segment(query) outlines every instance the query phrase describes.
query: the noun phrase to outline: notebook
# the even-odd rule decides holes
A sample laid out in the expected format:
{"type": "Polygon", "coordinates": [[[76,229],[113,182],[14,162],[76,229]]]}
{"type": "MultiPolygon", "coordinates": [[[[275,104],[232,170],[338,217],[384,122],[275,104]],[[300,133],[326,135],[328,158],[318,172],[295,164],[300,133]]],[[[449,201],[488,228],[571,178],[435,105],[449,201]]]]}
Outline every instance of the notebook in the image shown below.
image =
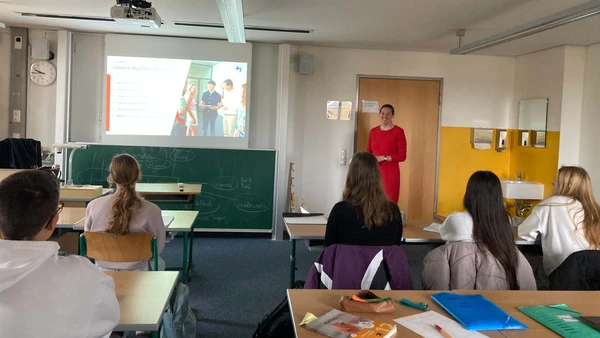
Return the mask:
{"type": "Polygon", "coordinates": [[[515,329],[526,329],[527,327],[508,314],[496,305],[481,295],[462,295],[444,292],[431,295],[432,299],[449,313],[459,322],[469,330],[492,330],[515,329]]]}
{"type": "Polygon", "coordinates": [[[438,325],[444,329],[452,338],[483,338],[487,336],[476,331],[471,331],[467,330],[457,322],[434,311],[427,311],[421,313],[396,319],[394,321],[407,328],[424,337],[443,337],[443,335],[436,329],[434,325],[438,325]]]}
{"type": "Polygon", "coordinates": [[[600,337],[600,332],[580,321],[581,314],[564,304],[556,304],[558,305],[539,306],[519,307],[518,310],[560,335],[567,338],[600,337]]]}

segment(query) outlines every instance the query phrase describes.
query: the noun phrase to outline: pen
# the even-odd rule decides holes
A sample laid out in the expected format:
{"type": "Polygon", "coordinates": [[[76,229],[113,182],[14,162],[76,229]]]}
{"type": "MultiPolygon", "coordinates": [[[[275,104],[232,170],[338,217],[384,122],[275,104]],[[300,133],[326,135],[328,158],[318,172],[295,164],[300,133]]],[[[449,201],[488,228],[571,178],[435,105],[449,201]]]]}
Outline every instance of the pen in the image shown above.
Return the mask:
{"type": "Polygon", "coordinates": [[[434,324],[435,328],[446,338],[452,338],[452,336],[451,336],[443,329],[438,325],[436,324],[434,324]]]}

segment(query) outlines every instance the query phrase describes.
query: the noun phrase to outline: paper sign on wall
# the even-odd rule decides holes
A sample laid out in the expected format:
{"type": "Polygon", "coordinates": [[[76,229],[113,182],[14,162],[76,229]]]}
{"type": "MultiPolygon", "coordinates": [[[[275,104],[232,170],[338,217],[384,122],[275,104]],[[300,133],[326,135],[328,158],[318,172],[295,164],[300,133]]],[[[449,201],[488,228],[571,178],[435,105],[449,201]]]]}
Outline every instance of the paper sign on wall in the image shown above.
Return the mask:
{"type": "Polygon", "coordinates": [[[378,113],[379,111],[379,102],[377,101],[369,101],[363,100],[362,103],[363,107],[362,108],[363,113],[378,113]]]}

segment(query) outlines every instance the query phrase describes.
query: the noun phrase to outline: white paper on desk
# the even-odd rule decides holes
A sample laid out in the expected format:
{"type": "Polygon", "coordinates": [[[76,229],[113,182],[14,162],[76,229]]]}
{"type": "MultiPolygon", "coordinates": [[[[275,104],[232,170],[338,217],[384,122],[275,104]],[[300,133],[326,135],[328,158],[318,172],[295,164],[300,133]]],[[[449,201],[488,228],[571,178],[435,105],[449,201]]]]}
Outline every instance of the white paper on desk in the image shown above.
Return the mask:
{"type": "Polygon", "coordinates": [[[410,316],[394,319],[394,321],[403,326],[426,338],[443,338],[444,336],[435,328],[434,324],[438,325],[442,328],[453,338],[477,338],[488,337],[478,332],[466,330],[462,325],[457,322],[434,311],[425,312],[410,316]]]}
{"type": "Polygon", "coordinates": [[[163,222],[165,226],[165,227],[169,227],[172,222],[173,222],[174,218],[174,216],[162,216],[163,222]]]}
{"type": "Polygon", "coordinates": [[[440,231],[441,224],[437,223],[432,223],[432,224],[423,229],[424,230],[426,231],[439,233],[440,231]]]}
{"type": "Polygon", "coordinates": [[[284,220],[286,224],[327,224],[327,219],[322,215],[318,216],[314,216],[292,217],[284,217],[284,220]]]}

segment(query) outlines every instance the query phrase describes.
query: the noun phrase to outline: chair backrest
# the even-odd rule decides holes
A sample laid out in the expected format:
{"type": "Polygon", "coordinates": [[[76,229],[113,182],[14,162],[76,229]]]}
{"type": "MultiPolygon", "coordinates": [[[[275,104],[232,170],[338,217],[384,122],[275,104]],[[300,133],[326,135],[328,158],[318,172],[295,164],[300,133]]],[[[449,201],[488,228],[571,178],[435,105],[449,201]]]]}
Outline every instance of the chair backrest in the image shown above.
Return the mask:
{"type": "Polygon", "coordinates": [[[156,240],[153,234],[144,232],[136,233],[130,233],[126,235],[119,235],[111,233],[101,232],[92,232],[86,231],[80,235],[80,254],[87,257],[104,261],[113,262],[132,262],[149,259],[154,257],[156,268],[158,264],[158,258],[156,240]]]}

